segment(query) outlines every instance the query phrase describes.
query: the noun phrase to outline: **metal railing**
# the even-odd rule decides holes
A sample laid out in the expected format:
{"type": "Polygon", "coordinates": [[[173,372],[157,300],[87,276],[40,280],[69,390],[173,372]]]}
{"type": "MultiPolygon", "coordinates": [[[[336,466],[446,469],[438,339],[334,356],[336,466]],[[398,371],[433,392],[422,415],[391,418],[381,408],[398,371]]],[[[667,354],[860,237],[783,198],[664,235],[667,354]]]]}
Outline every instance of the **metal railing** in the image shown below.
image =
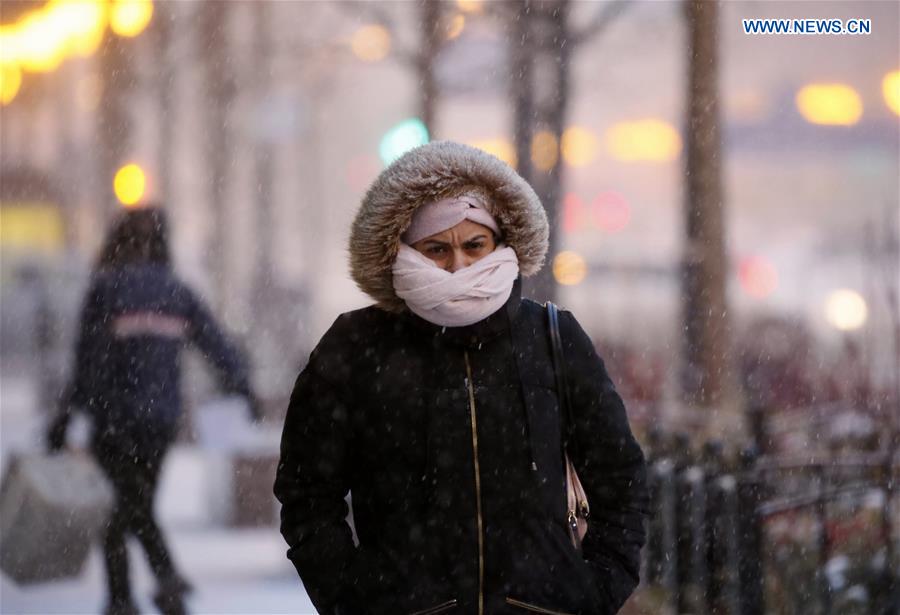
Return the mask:
{"type": "Polygon", "coordinates": [[[837,589],[827,573],[835,551],[830,531],[831,513],[838,503],[860,505],[876,493],[881,500],[877,550],[883,549],[883,566],[870,572],[871,583],[865,592],[865,603],[858,612],[875,614],[900,612],[900,584],[895,559],[896,523],[892,510],[900,459],[882,454],[862,454],[831,459],[823,457],[809,459],[758,457],[748,451],[741,456],[740,467],[725,469],[718,454],[707,455],[702,460],[663,458],[652,460],[648,472],[653,509],[645,558],[645,578],[649,584],[664,588],[668,609],[676,613],[754,615],[777,612],[829,615],[845,612],[843,604],[836,601],[837,589]],[[767,547],[767,526],[776,519],[788,524],[796,517],[815,527],[810,556],[814,573],[803,587],[791,587],[789,582],[783,582],[797,608],[772,608],[773,597],[765,579],[774,577],[767,547]]]}

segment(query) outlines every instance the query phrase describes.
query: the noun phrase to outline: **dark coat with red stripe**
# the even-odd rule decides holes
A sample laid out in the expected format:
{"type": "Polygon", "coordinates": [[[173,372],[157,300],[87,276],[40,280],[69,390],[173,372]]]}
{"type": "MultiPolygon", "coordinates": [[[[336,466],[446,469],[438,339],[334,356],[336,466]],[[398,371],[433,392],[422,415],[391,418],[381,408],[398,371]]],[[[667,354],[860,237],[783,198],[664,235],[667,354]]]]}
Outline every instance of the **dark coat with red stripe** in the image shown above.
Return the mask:
{"type": "Polygon", "coordinates": [[[181,351],[186,345],[194,345],[215,366],[222,388],[239,395],[249,396],[250,389],[247,366],[241,354],[220,330],[204,303],[163,264],[121,266],[100,271],[93,276],[83,305],[68,403],[87,412],[93,422],[95,440],[106,440],[106,445],[140,454],[149,454],[168,447],[175,435],[182,408],[180,391],[181,351]]]}

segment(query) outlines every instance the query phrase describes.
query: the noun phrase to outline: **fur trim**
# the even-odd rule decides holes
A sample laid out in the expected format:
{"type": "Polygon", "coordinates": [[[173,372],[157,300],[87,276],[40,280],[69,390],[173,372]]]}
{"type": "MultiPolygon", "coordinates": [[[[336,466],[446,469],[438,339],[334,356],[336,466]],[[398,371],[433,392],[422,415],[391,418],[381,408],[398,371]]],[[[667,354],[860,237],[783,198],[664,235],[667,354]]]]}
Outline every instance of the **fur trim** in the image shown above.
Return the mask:
{"type": "Polygon", "coordinates": [[[425,203],[473,190],[483,190],[488,197],[488,211],[497,219],[503,234],[503,242],[516,251],[522,276],[530,276],[537,272],[543,264],[548,248],[549,227],[544,209],[532,187],[509,166],[492,155],[470,146],[448,141],[436,141],[411,150],[387,167],[375,180],[363,199],[352,226],[349,244],[351,275],[359,288],[371,296],[381,308],[390,311],[400,311],[406,306],[393,290],[391,268],[399,248],[401,234],[408,228],[415,210],[425,203]]]}

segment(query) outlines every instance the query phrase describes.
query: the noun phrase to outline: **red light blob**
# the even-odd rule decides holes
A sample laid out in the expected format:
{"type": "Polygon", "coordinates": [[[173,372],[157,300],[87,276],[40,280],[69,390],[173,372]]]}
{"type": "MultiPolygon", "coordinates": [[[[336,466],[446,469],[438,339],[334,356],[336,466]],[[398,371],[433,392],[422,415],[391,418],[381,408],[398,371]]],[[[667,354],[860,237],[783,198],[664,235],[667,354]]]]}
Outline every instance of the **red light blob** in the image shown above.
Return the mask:
{"type": "Polygon", "coordinates": [[[778,283],[778,274],[773,264],[765,258],[756,256],[742,258],[738,267],[738,278],[742,289],[750,296],[757,299],[764,299],[768,297],[776,290],[778,283]]]}

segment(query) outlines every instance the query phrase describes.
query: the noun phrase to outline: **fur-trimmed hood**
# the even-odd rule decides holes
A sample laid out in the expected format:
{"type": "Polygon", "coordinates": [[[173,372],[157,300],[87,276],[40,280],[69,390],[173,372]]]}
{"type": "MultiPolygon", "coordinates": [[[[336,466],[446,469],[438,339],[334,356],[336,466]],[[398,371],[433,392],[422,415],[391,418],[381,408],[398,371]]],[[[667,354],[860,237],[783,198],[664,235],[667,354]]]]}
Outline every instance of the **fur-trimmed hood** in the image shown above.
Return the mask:
{"type": "Polygon", "coordinates": [[[476,189],[484,192],[489,204],[488,211],[498,220],[505,244],[513,248],[517,255],[521,274],[525,276],[533,275],[542,267],[548,247],[549,228],[545,212],[536,194],[529,184],[503,161],[477,148],[449,141],[436,141],[409,151],[383,171],[374,182],[363,199],[352,226],[349,244],[351,275],[359,287],[373,298],[381,308],[390,311],[401,311],[406,304],[394,293],[391,268],[400,245],[400,236],[408,227],[417,208],[426,203],[476,189]]]}

